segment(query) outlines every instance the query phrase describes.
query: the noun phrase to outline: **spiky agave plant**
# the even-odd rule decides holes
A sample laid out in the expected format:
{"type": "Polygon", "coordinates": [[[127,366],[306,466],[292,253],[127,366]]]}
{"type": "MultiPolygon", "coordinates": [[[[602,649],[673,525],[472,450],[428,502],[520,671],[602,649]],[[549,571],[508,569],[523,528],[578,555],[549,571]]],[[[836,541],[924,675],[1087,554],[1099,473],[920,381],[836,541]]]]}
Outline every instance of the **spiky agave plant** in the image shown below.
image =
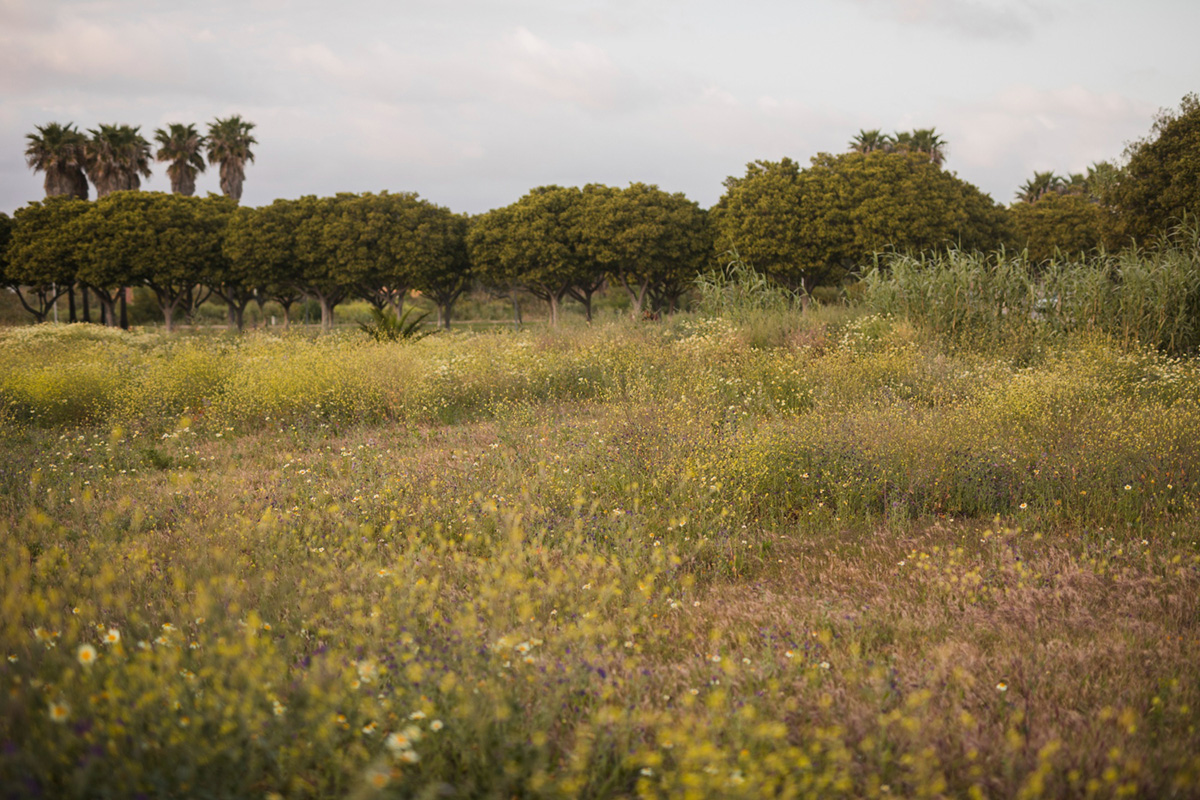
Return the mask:
{"type": "Polygon", "coordinates": [[[429,312],[423,311],[413,318],[414,307],[409,307],[398,317],[378,308],[370,308],[372,321],[368,323],[359,322],[360,329],[376,342],[408,340],[413,341],[432,335],[433,331],[422,329],[422,322],[429,312]]]}

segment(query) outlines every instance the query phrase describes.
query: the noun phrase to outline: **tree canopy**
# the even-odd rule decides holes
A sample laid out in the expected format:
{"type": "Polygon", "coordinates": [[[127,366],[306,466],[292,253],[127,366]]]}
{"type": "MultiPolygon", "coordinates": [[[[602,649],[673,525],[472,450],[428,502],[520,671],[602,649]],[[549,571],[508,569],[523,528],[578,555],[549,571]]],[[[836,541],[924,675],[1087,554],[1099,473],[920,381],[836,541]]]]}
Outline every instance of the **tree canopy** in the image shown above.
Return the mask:
{"type": "Polygon", "coordinates": [[[1194,219],[1200,217],[1200,96],[1194,93],[1184,96],[1178,111],[1166,110],[1160,112],[1148,137],[1130,145],[1126,152],[1127,163],[1104,198],[1114,211],[1108,238],[1109,246],[1120,247],[1134,240],[1144,242],[1166,232],[1186,215],[1194,219]]]}
{"type": "Polygon", "coordinates": [[[71,232],[74,222],[93,206],[69,194],[45,198],[42,202],[33,202],[15,212],[11,225],[11,238],[7,251],[7,265],[4,271],[5,284],[16,290],[21,303],[39,322],[44,320],[54,300],[76,281],[79,267],[78,255],[71,232]]]}
{"type": "Polygon", "coordinates": [[[585,274],[591,264],[584,256],[580,234],[579,216],[582,212],[582,193],[580,189],[552,185],[535,188],[515,203],[479,216],[473,220],[468,238],[471,257],[482,280],[500,287],[519,286],[549,304],[551,324],[556,324],[562,299],[574,285],[592,276],[585,274]]]}
{"type": "Polygon", "coordinates": [[[206,142],[208,163],[218,165],[221,191],[236,202],[240,201],[244,180],[246,162],[254,162],[254,154],[250,148],[258,143],[250,133],[256,124],[242,119],[239,114],[223,119],[218,118],[209,124],[206,142]]]}
{"type": "Polygon", "coordinates": [[[1099,204],[1084,194],[1052,191],[1033,202],[1020,202],[1013,205],[1010,210],[1016,246],[1027,249],[1030,260],[1038,263],[1048,261],[1060,253],[1066,257],[1092,251],[1102,243],[1103,213],[1099,204]]]}
{"type": "Polygon", "coordinates": [[[940,168],[927,153],[874,151],[867,153],[819,154],[806,170],[787,157],[779,162],[758,161],[748,165],[746,175],[727,179],[725,192],[714,211],[718,249],[736,249],[748,263],[786,285],[810,290],[818,284],[838,282],[852,268],[867,261],[873,253],[888,249],[923,250],[950,245],[988,250],[1005,242],[1008,236],[1004,210],[971,184],[940,168]]]}
{"type": "Polygon", "coordinates": [[[87,137],[71,124],[62,125],[55,121],[43,126],[36,126],[36,133],[25,135],[28,142],[25,153],[28,166],[36,172],[44,172],[44,189],[46,197],[65,195],[87,200],[88,194],[88,182],[84,170],[87,160],[87,137]]]}
{"type": "Polygon", "coordinates": [[[580,239],[586,255],[625,289],[630,299],[633,318],[640,318],[647,297],[667,305],[671,304],[712,258],[712,237],[704,210],[680,193],[670,194],[653,185],[635,182],[624,190],[595,184],[585,187],[580,239]]]}

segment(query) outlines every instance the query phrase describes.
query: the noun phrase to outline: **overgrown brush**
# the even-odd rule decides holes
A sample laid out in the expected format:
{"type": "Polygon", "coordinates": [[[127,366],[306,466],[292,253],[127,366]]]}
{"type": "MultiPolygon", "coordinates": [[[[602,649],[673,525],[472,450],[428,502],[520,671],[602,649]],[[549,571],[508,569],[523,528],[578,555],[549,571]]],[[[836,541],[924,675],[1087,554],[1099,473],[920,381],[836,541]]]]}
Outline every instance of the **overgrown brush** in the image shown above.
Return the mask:
{"type": "Polygon", "coordinates": [[[1059,259],[1042,266],[1031,263],[1025,253],[949,251],[923,255],[891,254],[883,257],[864,274],[866,303],[875,311],[911,319],[957,347],[969,347],[983,351],[1000,348],[1018,352],[1044,345],[1049,337],[1064,333],[1095,332],[1111,336],[1125,347],[1152,346],[1170,354],[1193,353],[1200,347],[1200,226],[1182,227],[1148,248],[1096,254],[1080,260],[1059,259]]]}

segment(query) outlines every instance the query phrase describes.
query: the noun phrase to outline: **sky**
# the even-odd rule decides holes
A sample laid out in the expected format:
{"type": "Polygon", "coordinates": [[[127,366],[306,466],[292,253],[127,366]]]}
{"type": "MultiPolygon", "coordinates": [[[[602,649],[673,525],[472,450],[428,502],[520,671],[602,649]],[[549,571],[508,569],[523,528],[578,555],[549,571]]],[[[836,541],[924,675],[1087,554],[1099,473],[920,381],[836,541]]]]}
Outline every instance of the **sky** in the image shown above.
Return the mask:
{"type": "MultiPolygon", "coordinates": [[[[83,130],[105,122],[139,125],[146,138],[172,122],[206,124],[236,113],[255,124],[255,161],[248,166],[242,204],[261,205],[280,197],[373,191],[411,191],[455,211],[476,213],[511,203],[535,186],[652,183],[709,207],[720,198],[726,176],[743,175],[747,162],[790,157],[804,164],[818,152],[842,152],[859,129],[907,130],[934,126],[948,143],[946,167],[1005,204],[1033,171],[1079,172],[1095,161],[1119,159],[1127,143],[1148,135],[1156,113],[1200,88],[1200,1],[1183,0],[726,0],[132,0],[0,0],[0,212],[43,197],[42,178],[24,164],[25,135],[48,122],[73,123],[83,130]]],[[[170,191],[164,165],[158,164],[143,189],[170,191]]],[[[215,166],[197,178],[197,192],[219,191],[215,166]]]]}

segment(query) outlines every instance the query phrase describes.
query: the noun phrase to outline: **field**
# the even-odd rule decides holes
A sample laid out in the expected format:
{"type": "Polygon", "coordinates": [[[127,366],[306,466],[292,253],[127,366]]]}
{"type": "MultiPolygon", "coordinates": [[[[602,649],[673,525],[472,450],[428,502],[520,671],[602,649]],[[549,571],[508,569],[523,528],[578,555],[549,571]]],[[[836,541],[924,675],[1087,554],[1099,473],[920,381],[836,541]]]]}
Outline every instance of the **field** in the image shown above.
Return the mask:
{"type": "Polygon", "coordinates": [[[1011,350],[950,345],[902,321],[843,308],[798,313],[765,310],[733,320],[684,314],[645,324],[569,325],[557,331],[442,334],[413,342],[372,343],[356,332],[177,336],[60,325],[0,330],[0,783],[2,796],[125,797],[1194,797],[1200,794],[1200,365],[1093,334],[1061,335],[1011,350]]]}

